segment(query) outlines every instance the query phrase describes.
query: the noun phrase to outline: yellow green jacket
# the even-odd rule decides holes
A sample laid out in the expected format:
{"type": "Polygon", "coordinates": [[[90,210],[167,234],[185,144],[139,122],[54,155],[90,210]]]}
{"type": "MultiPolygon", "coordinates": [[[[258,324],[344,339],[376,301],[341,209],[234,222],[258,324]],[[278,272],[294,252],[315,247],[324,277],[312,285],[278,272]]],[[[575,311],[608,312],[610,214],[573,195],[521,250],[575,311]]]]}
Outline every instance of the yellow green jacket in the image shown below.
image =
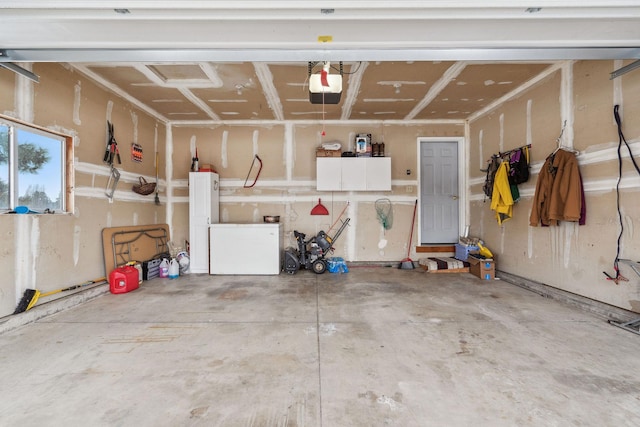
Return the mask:
{"type": "Polygon", "coordinates": [[[495,210],[498,223],[500,225],[505,221],[511,218],[513,213],[513,205],[514,203],[508,178],[508,166],[507,162],[503,162],[499,167],[495,175],[494,182],[491,205],[491,210],[495,210]]]}

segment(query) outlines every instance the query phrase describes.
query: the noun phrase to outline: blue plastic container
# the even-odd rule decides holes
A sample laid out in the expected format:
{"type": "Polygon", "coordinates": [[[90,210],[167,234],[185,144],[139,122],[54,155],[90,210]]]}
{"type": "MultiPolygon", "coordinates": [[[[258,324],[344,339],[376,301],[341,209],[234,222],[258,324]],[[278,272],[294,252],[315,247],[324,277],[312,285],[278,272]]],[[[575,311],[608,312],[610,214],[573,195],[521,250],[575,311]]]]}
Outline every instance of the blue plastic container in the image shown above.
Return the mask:
{"type": "Polygon", "coordinates": [[[479,248],[478,246],[468,246],[460,244],[456,244],[455,247],[455,258],[462,261],[467,261],[470,252],[476,252],[480,249],[479,248]]]}
{"type": "Polygon", "coordinates": [[[332,257],[327,259],[327,270],[331,273],[348,273],[348,268],[343,258],[339,257],[332,257]]]}

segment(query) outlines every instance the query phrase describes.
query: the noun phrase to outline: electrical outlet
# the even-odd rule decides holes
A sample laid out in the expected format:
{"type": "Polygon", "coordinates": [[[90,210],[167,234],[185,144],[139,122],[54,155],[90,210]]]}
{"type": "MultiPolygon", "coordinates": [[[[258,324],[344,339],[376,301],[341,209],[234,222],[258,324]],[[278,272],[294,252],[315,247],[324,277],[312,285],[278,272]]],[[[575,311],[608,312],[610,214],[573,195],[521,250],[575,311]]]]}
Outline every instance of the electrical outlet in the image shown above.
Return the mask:
{"type": "Polygon", "coordinates": [[[413,186],[409,185],[407,185],[406,188],[406,193],[412,193],[413,191],[413,186]]]}

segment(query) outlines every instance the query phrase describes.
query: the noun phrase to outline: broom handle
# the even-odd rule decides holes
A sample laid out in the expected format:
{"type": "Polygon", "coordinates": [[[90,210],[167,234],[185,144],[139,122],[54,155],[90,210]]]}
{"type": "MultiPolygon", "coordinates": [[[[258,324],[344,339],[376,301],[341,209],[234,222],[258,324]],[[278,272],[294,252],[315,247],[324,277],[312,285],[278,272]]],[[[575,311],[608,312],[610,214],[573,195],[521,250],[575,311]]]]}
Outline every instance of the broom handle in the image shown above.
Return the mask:
{"type": "Polygon", "coordinates": [[[418,200],[416,199],[414,206],[414,208],[411,226],[410,233],[410,238],[409,242],[407,258],[409,258],[410,254],[411,247],[412,241],[413,230],[414,226],[415,218],[417,208],[418,200]]]}
{"type": "Polygon", "coordinates": [[[338,222],[340,219],[344,214],[349,205],[349,202],[347,202],[347,203],[340,214],[336,220],[327,231],[327,235],[331,231],[338,222]]]}
{"type": "Polygon", "coordinates": [[[104,281],[106,281],[106,277],[103,277],[96,279],[85,282],[81,284],[74,285],[66,288],[59,289],[52,291],[40,294],[39,297],[44,297],[56,294],[62,292],[72,290],[93,284],[104,281]]]}

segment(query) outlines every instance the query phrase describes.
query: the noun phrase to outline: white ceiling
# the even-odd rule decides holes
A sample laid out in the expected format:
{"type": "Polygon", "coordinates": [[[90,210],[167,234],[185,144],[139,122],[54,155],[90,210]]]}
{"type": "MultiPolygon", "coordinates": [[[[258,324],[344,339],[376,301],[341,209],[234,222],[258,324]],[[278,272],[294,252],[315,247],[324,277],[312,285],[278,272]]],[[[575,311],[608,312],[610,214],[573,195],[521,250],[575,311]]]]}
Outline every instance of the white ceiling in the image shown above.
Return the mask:
{"type": "Polygon", "coordinates": [[[319,111],[304,103],[305,92],[290,94],[291,86],[305,84],[307,61],[345,61],[345,68],[355,73],[345,78],[343,100],[329,112],[331,118],[342,120],[367,119],[463,119],[503,95],[508,88],[497,83],[523,84],[557,61],[569,59],[640,59],[640,0],[543,0],[529,1],[509,0],[477,1],[473,0],[367,1],[322,1],[282,0],[269,1],[153,0],[110,1],[60,0],[0,0],[0,62],[67,62],[166,121],[274,120],[318,118],[319,111]]]}

